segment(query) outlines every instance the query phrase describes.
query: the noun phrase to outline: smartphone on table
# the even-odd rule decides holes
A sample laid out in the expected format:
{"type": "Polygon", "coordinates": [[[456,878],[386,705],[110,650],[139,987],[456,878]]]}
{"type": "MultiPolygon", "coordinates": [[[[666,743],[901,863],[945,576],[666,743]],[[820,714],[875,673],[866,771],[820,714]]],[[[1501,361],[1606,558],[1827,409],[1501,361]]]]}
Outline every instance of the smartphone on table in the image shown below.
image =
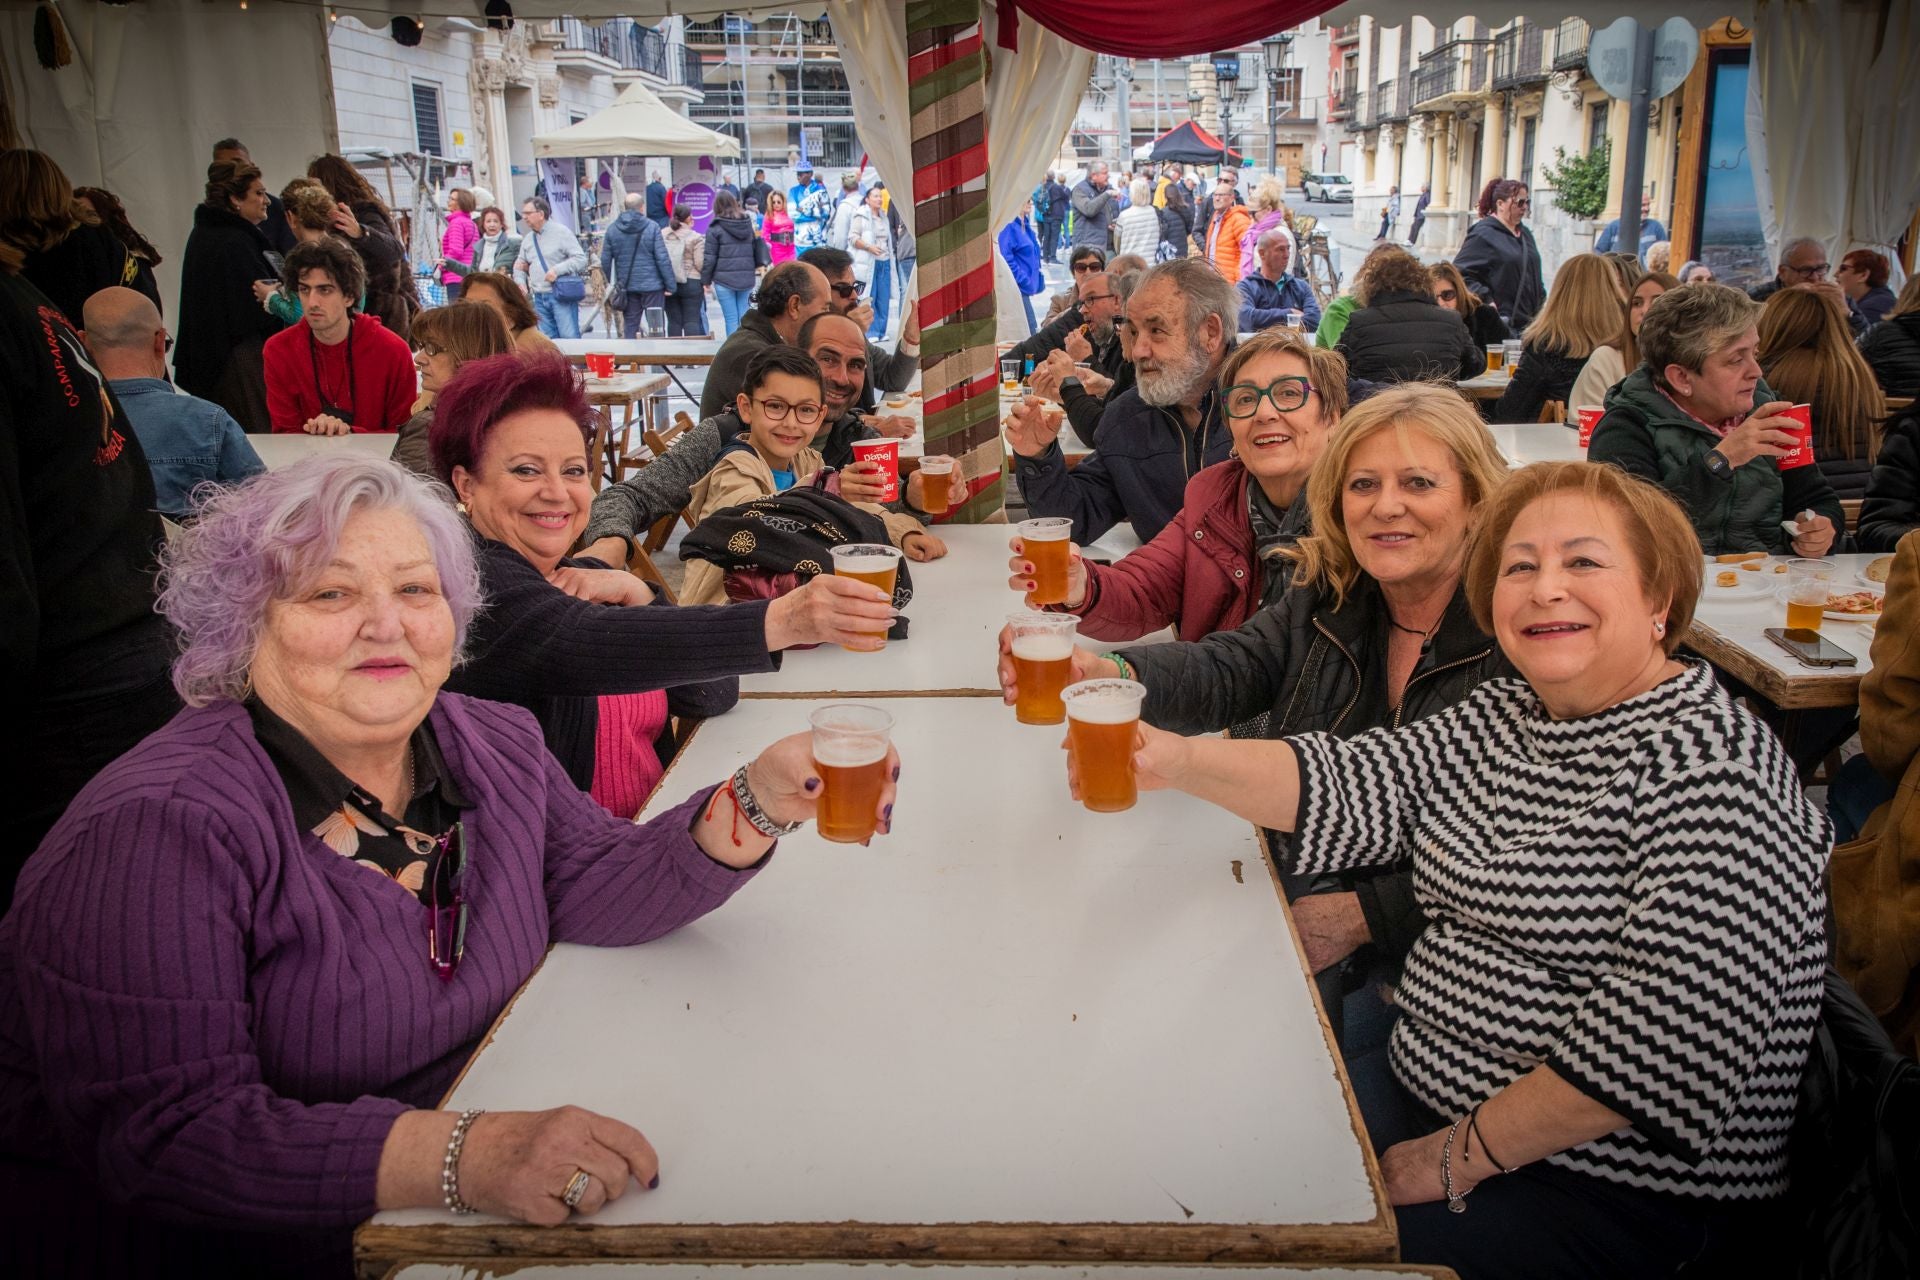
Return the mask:
{"type": "Polygon", "coordinates": [[[1823,637],[1819,632],[1797,628],[1767,628],[1764,632],[1766,637],[1794,656],[1803,666],[1826,669],[1857,666],[1858,660],[1855,655],[1823,637]]]}

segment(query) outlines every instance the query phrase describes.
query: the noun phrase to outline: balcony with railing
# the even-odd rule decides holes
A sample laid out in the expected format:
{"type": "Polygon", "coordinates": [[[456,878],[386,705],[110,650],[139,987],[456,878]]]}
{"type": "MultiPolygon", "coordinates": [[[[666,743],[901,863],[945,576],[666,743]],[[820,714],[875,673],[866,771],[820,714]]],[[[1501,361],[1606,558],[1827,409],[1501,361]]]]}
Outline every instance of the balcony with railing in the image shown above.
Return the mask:
{"type": "Polygon", "coordinates": [[[549,19],[548,37],[557,38],[556,63],[563,68],[572,67],[592,73],[609,73],[622,80],[635,73],[651,76],[663,83],[699,88],[702,82],[701,58],[684,46],[671,44],[661,32],[626,17],[592,22],[576,18],[549,19]]]}
{"type": "Polygon", "coordinates": [[[1450,40],[1423,56],[1412,77],[1411,104],[1415,111],[1442,111],[1469,100],[1488,90],[1491,42],[1486,40],[1450,40]]]}
{"type": "Polygon", "coordinates": [[[1374,127],[1377,122],[1373,117],[1373,97],[1369,92],[1361,91],[1353,95],[1351,112],[1346,122],[1348,132],[1359,132],[1374,127]]]}
{"type": "Polygon", "coordinates": [[[1585,68],[1590,37],[1590,26],[1587,21],[1576,18],[1562,19],[1555,32],[1552,67],[1556,72],[1585,68]]]}
{"type": "Polygon", "coordinates": [[[1361,37],[1361,29],[1359,21],[1329,28],[1329,33],[1332,45],[1336,47],[1357,44],[1361,37]]]}
{"type": "Polygon", "coordinates": [[[1545,80],[1548,75],[1544,54],[1543,31],[1537,24],[1522,21],[1494,35],[1492,87],[1496,89],[1512,88],[1545,80]]]}
{"type": "Polygon", "coordinates": [[[1376,122],[1384,123],[1404,120],[1408,117],[1410,109],[1410,76],[1403,75],[1379,83],[1376,92],[1376,122]]]}
{"type": "Polygon", "coordinates": [[[1354,107],[1355,92],[1351,86],[1341,85],[1330,89],[1327,98],[1327,119],[1329,123],[1338,123],[1350,120],[1354,107]]]}

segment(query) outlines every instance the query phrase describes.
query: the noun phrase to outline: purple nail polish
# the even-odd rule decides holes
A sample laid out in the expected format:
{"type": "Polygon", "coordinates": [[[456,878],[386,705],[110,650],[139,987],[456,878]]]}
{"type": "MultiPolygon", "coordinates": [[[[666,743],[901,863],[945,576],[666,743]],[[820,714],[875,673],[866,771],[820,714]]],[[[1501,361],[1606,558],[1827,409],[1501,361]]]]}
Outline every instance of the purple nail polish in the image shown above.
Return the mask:
{"type": "Polygon", "coordinates": [[[900,779],[900,768],[897,764],[892,770],[891,775],[891,779],[896,782],[900,779]]]}
{"type": "Polygon", "coordinates": [[[821,784],[821,780],[816,777],[809,777],[804,784],[804,790],[810,794],[818,790],[821,784]]]}
{"type": "Polygon", "coordinates": [[[893,804],[889,803],[882,809],[882,820],[890,825],[891,816],[894,808],[893,804]]]}
{"type": "Polygon", "coordinates": [[[657,1172],[652,1178],[647,1185],[647,1190],[657,1190],[660,1184],[660,1177],[657,1172]]]}

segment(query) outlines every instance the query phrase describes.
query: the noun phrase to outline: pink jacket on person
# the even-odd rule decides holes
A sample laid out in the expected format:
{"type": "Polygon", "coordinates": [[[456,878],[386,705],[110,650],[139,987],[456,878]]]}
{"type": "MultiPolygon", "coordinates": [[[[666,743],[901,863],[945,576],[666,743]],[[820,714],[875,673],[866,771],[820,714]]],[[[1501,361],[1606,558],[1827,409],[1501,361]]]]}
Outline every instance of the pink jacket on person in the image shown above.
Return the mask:
{"type": "Polygon", "coordinates": [[[767,241],[770,251],[770,265],[777,265],[794,260],[797,254],[794,221],[785,211],[773,211],[765,216],[761,228],[761,235],[767,241]]]}
{"type": "MultiPolygon", "coordinates": [[[[443,234],[441,249],[443,258],[458,261],[470,267],[473,261],[475,247],[480,238],[480,232],[471,215],[455,207],[449,211],[447,227],[443,234]]],[[[451,271],[442,271],[442,284],[449,285],[458,284],[463,277],[451,271]]]]}
{"type": "Polygon", "coordinates": [[[1181,641],[1194,641],[1214,632],[1238,628],[1258,609],[1266,572],[1254,561],[1247,497],[1248,474],[1240,460],[1231,459],[1204,469],[1188,482],[1181,510],[1153,540],[1111,565],[1086,564],[1089,591],[1081,609],[1080,634],[1094,639],[1117,642],[1136,639],[1173,624],[1181,641]]]}

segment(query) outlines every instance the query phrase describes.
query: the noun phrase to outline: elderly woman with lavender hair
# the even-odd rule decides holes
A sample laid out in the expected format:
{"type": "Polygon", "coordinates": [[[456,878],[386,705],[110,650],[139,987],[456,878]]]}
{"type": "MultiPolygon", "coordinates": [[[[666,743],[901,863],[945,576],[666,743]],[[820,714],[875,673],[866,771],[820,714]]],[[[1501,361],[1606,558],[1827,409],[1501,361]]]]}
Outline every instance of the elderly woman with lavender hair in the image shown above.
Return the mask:
{"type": "Polygon", "coordinates": [[[0,948],[0,1234],[63,1273],[116,1274],[133,1258],[171,1257],[197,1274],[347,1274],[351,1227],[378,1210],[440,1205],[553,1225],[658,1180],[659,1157],[630,1123],[581,1110],[457,1115],[434,1107],[473,1048],[554,940],[615,947],[649,941],[720,905],[766,861],[775,837],[813,815],[819,786],[805,734],[778,741],[725,782],[640,825],[608,815],[567,780],[528,711],[441,692],[481,603],[471,538],[441,490],[391,463],[326,457],[276,471],[213,498],[168,556],[160,605],[183,639],[173,679],[188,708],[101,773],[73,802],[24,870],[0,948]]]}

